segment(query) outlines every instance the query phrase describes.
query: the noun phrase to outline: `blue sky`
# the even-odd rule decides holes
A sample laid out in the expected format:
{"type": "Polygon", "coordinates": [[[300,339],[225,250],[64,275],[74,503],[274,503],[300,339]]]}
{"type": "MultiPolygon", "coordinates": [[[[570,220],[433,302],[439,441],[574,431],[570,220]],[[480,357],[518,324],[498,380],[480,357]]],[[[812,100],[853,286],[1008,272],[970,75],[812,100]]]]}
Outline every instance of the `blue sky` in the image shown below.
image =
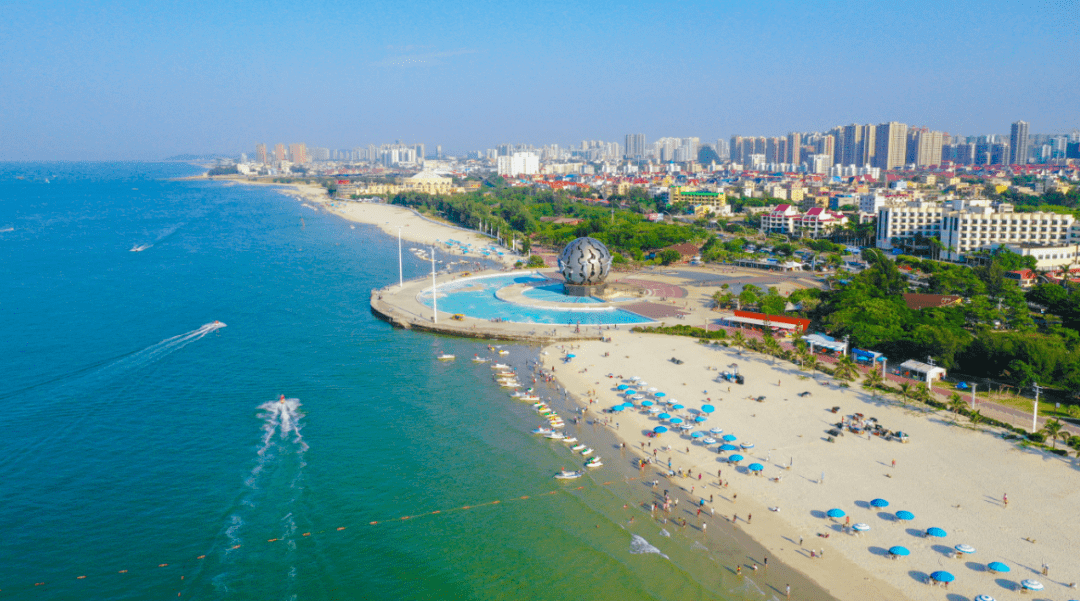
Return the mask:
{"type": "Polygon", "coordinates": [[[0,160],[154,159],[178,153],[253,152],[255,142],[299,142],[336,149],[399,140],[459,150],[488,148],[502,142],[569,143],[592,138],[621,142],[625,133],[644,132],[650,141],[662,136],[698,136],[708,142],[732,135],[778,135],[793,131],[823,130],[839,124],[899,121],[962,134],[1007,133],[1010,121],[1025,119],[1034,133],[1066,132],[1080,125],[1080,2],[1074,0],[1023,2],[624,2],[620,3],[447,1],[363,2],[63,2],[3,0],[0,21],[0,160]]]}

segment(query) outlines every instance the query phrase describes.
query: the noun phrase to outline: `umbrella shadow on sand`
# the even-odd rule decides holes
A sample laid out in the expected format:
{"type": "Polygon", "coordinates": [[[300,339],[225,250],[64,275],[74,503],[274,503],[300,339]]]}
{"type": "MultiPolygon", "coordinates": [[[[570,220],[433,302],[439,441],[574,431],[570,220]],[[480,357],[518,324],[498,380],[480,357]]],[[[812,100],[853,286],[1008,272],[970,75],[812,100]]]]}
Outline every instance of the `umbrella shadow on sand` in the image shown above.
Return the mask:
{"type": "Polygon", "coordinates": [[[949,593],[951,594],[946,595],[946,601],[970,601],[969,597],[953,593],[949,593]]]}
{"type": "Polygon", "coordinates": [[[994,580],[997,585],[1004,589],[1009,590],[1017,590],[1021,587],[1019,584],[1006,578],[998,578],[994,580]]]}
{"type": "Polygon", "coordinates": [[[858,507],[864,509],[871,509],[871,507],[869,503],[865,501],[855,501],[854,503],[856,507],[858,507]]]}
{"type": "Polygon", "coordinates": [[[823,519],[827,517],[826,512],[818,510],[811,510],[810,515],[815,518],[822,519],[823,519]]]}
{"type": "Polygon", "coordinates": [[[921,583],[926,583],[929,579],[929,575],[925,572],[917,570],[912,570],[907,573],[914,580],[921,583]]]}
{"type": "Polygon", "coordinates": [[[893,513],[888,512],[884,511],[881,511],[876,514],[880,519],[888,521],[897,521],[897,519],[893,513]]]}
{"type": "Polygon", "coordinates": [[[988,570],[985,564],[979,562],[973,561],[969,561],[964,564],[968,569],[977,572],[987,572],[988,570]]]}
{"type": "Polygon", "coordinates": [[[951,557],[958,552],[952,547],[938,544],[932,546],[932,550],[946,556],[951,557]]]}
{"type": "Polygon", "coordinates": [[[925,531],[920,529],[912,528],[908,528],[904,531],[909,535],[915,537],[921,538],[925,538],[925,531]]]}
{"type": "Polygon", "coordinates": [[[872,554],[877,556],[886,557],[890,556],[887,549],[880,547],[874,546],[870,546],[872,547],[868,547],[868,551],[872,554]]]}

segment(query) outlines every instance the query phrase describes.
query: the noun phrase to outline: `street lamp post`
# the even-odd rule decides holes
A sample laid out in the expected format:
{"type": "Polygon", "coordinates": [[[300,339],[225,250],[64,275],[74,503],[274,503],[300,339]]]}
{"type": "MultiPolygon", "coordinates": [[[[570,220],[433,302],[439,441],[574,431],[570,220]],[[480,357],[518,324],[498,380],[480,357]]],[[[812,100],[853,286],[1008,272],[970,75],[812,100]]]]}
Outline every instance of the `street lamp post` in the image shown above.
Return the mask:
{"type": "Polygon", "coordinates": [[[398,230],[399,270],[399,287],[403,287],[402,245],[401,240],[401,226],[398,226],[398,230]]]}
{"type": "Polygon", "coordinates": [[[1033,418],[1031,432],[1034,433],[1037,431],[1037,421],[1038,409],[1039,397],[1042,387],[1036,383],[1033,383],[1033,387],[1035,391],[1035,398],[1033,410],[1033,418]]]}
{"type": "Polygon", "coordinates": [[[437,300],[436,279],[435,262],[434,247],[431,250],[432,276],[432,281],[433,285],[432,289],[433,305],[433,315],[432,317],[433,323],[437,323],[437,300]]]}

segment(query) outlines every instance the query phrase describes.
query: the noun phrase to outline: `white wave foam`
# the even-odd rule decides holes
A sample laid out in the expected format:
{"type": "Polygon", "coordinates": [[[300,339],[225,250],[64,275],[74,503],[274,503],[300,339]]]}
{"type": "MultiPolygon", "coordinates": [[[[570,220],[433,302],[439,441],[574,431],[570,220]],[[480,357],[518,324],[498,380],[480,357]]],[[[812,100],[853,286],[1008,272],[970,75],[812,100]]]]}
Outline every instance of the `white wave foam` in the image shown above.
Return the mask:
{"type": "Polygon", "coordinates": [[[666,559],[670,559],[666,554],[662,553],[659,549],[652,545],[645,539],[638,535],[634,534],[631,539],[630,550],[630,554],[657,554],[666,559]]]}
{"type": "Polygon", "coordinates": [[[660,534],[665,537],[669,537],[670,539],[671,534],[665,529],[661,529],[660,534]]]}

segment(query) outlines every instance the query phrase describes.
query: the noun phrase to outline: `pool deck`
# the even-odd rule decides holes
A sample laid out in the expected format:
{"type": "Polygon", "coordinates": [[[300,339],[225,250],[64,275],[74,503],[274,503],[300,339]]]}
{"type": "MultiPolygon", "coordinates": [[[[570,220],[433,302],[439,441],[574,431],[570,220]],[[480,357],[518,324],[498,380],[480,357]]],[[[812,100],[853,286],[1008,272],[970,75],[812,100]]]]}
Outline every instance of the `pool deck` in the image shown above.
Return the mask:
{"type": "MultiPolygon", "coordinates": [[[[740,284],[752,283],[760,287],[777,286],[784,294],[796,288],[821,287],[821,283],[808,273],[787,274],[729,267],[679,267],[673,268],[655,267],[632,272],[612,273],[608,281],[628,283],[643,287],[647,292],[637,301],[612,303],[611,305],[655,320],[660,325],[690,325],[702,327],[726,315],[712,309],[711,295],[725,282],[738,291],[740,284]]],[[[640,324],[596,325],[565,325],[495,321],[466,316],[455,321],[450,313],[438,311],[437,321],[433,320],[433,309],[419,301],[420,294],[431,287],[431,277],[425,277],[371,290],[370,308],[375,315],[397,327],[472,338],[548,343],[557,341],[594,340],[606,335],[608,329],[628,329],[640,324]]],[[[553,309],[570,308],[601,307],[605,304],[549,303],[522,296],[523,286],[513,285],[497,293],[501,299],[522,305],[549,307],[553,309]]],[[[497,269],[472,273],[469,277],[520,274],[536,274],[535,270],[502,271],[497,269]]],[[[441,274],[436,277],[436,285],[443,285],[463,279],[462,274],[441,274]]]]}

